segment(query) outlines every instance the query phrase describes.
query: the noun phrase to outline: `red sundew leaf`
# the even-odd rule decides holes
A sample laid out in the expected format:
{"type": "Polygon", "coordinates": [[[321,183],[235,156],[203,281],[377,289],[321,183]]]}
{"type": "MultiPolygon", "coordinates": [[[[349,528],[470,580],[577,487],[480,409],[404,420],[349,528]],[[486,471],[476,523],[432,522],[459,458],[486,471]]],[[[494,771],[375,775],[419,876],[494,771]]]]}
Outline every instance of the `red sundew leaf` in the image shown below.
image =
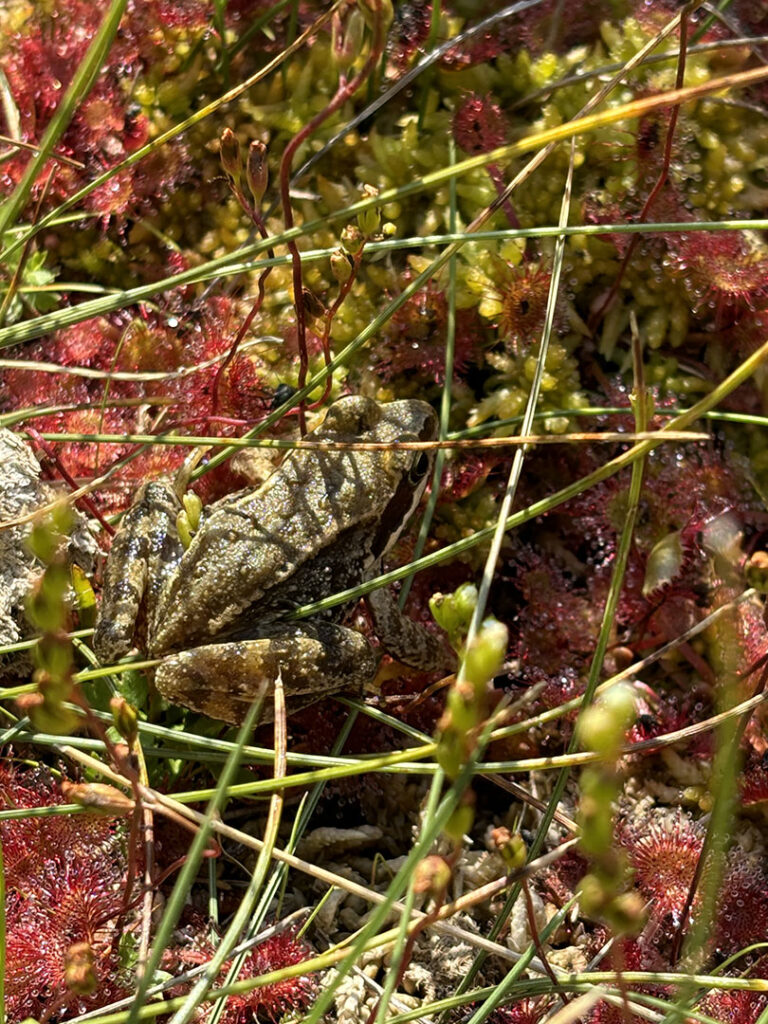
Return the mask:
{"type": "Polygon", "coordinates": [[[491,454],[477,454],[464,452],[458,454],[455,460],[446,464],[441,481],[440,501],[449,503],[467,497],[483,485],[495,467],[501,460],[498,456],[491,454]]]}
{"type": "Polygon", "coordinates": [[[627,743],[639,743],[692,723],[689,716],[681,716],[678,708],[674,701],[665,695],[654,694],[650,703],[643,699],[638,699],[637,710],[637,718],[627,733],[627,743]]]}
{"type": "Polygon", "coordinates": [[[98,212],[101,216],[105,225],[111,217],[118,217],[127,213],[136,207],[136,194],[134,186],[134,175],[132,169],[126,169],[112,175],[109,180],[94,190],[86,199],[84,205],[87,209],[98,212]]]}
{"type": "Polygon", "coordinates": [[[6,942],[6,976],[5,980],[7,1008],[10,1020],[18,1021],[27,1016],[36,1016],[39,1011],[64,993],[64,963],[68,945],[61,933],[53,927],[49,915],[36,913],[33,908],[24,905],[23,914],[9,914],[6,942]]]}
{"type": "Polygon", "coordinates": [[[570,849],[553,864],[544,871],[540,880],[539,885],[543,893],[554,899],[557,906],[561,907],[571,899],[576,892],[578,884],[587,872],[589,867],[587,860],[575,849],[570,849]]]}
{"type": "Polygon", "coordinates": [[[524,668],[554,679],[563,673],[566,667],[577,672],[579,667],[573,663],[590,655],[599,624],[599,614],[595,603],[583,587],[570,580],[565,572],[551,557],[529,549],[521,553],[518,560],[516,586],[523,597],[518,614],[519,651],[524,663],[524,668]]]}
{"type": "MultiPolygon", "coordinates": [[[[75,158],[83,167],[57,162],[47,202],[48,206],[69,195],[108,168],[116,165],[147,140],[149,127],[146,117],[132,108],[124,83],[157,59],[159,50],[171,48],[162,28],[161,4],[147,3],[130,6],[97,81],[69,123],[57,149],[60,154],[75,158]]],[[[9,36],[4,57],[4,68],[13,100],[19,112],[22,142],[38,143],[99,26],[102,8],[85,0],[70,0],[54,9],[38,4],[19,32],[9,36]]],[[[158,203],[191,172],[184,144],[175,140],[134,168],[127,168],[87,198],[86,205],[107,219],[158,203]]],[[[21,150],[4,163],[0,171],[0,193],[8,194],[20,179],[27,164],[28,154],[21,150]]],[[[187,29],[206,30],[205,4],[198,3],[196,17],[181,19],[187,29]]],[[[175,23],[181,23],[176,11],[175,23]]]]}
{"type": "Polygon", "coordinates": [[[118,368],[125,371],[136,372],[171,372],[189,364],[189,357],[184,345],[184,339],[179,331],[171,328],[153,318],[136,317],[123,333],[118,359],[118,368]]]}
{"type": "MultiPolygon", "coordinates": [[[[118,323],[100,317],[85,320],[73,326],[56,332],[48,338],[30,343],[17,353],[26,360],[48,362],[64,366],[81,366],[104,370],[110,368],[122,331],[118,323]]],[[[57,377],[46,373],[44,377],[48,382],[49,394],[68,378],[64,375],[57,377]]],[[[16,371],[20,376],[22,371],[16,371]]]]}
{"type": "Polygon", "coordinates": [[[398,71],[404,71],[415,56],[428,36],[432,17],[431,4],[418,0],[413,0],[409,3],[399,4],[395,10],[395,19],[390,31],[388,43],[388,56],[398,71]]]}
{"type": "MultiPolygon", "coordinates": [[[[68,1010],[98,1006],[123,993],[114,930],[110,927],[123,907],[126,864],[123,846],[123,824],[94,814],[13,819],[0,823],[6,873],[6,992],[9,1021],[16,1022],[27,1016],[39,1017],[57,1006],[57,1016],[68,1010]],[[64,977],[69,948],[76,942],[86,942],[94,955],[94,970],[99,984],[96,992],[86,1000],[68,991],[64,977]]],[[[47,770],[22,771],[3,764],[0,768],[0,789],[4,808],[50,806],[64,802],[60,789],[47,770]]]]}
{"type": "Polygon", "coordinates": [[[740,780],[740,792],[742,805],[747,806],[768,801],[768,760],[762,757],[755,763],[749,764],[745,769],[740,780]]]}
{"type": "Polygon", "coordinates": [[[441,64],[445,67],[453,70],[491,61],[503,53],[518,50],[521,27],[525,23],[518,19],[505,19],[481,35],[475,35],[469,40],[449,49],[441,59],[441,64]]]}
{"type": "MultiPolygon", "coordinates": [[[[260,1013],[275,1021],[288,1012],[298,1012],[306,1008],[318,992],[316,977],[306,975],[263,986],[241,995],[229,996],[222,1018],[223,1024],[251,1024],[260,1013]]],[[[252,978],[302,962],[310,956],[311,950],[296,938],[295,932],[287,930],[276,935],[257,946],[247,954],[238,979],[252,978]]],[[[205,938],[195,948],[169,949],[163,959],[167,970],[179,965],[205,963],[210,957],[214,949],[205,938]]],[[[222,967],[222,979],[231,966],[229,962],[222,967]]]]}
{"type": "MultiPolygon", "coordinates": [[[[498,315],[498,327],[501,336],[512,352],[516,354],[527,351],[530,346],[539,341],[544,326],[551,282],[551,270],[541,265],[528,264],[517,268],[509,266],[497,288],[502,309],[498,315]]],[[[557,299],[553,329],[556,334],[566,326],[566,312],[563,303],[557,299]]]]}
{"type": "MultiPolygon", "coordinates": [[[[410,377],[415,373],[423,380],[441,384],[445,376],[447,301],[445,293],[431,282],[427,287],[416,293],[400,307],[383,329],[381,342],[377,345],[373,356],[377,373],[387,381],[403,373],[410,377]]],[[[454,348],[454,375],[461,377],[476,360],[482,338],[482,327],[476,310],[457,310],[454,348]]]]}
{"type": "Polygon", "coordinates": [[[269,409],[272,394],[265,381],[262,369],[248,354],[236,357],[226,372],[222,388],[227,393],[221,406],[230,410],[234,416],[248,420],[262,418],[269,409]]]}
{"type": "Polygon", "coordinates": [[[123,129],[125,120],[123,111],[114,101],[113,97],[96,92],[92,92],[81,104],[79,108],[79,115],[85,126],[92,130],[99,128],[106,133],[119,131],[123,129]]]}
{"type": "Polygon", "coordinates": [[[680,276],[695,303],[695,310],[708,306],[714,310],[716,323],[720,325],[734,321],[744,310],[753,310],[768,296],[768,254],[749,245],[743,235],[737,232],[713,232],[695,231],[684,234],[667,236],[668,264],[672,273],[680,276]]]}
{"type": "Polygon", "coordinates": [[[38,913],[25,906],[23,920],[9,920],[6,954],[6,1008],[9,1024],[15,1024],[29,1016],[39,1019],[55,1006],[59,1008],[55,1020],[98,1008],[129,993],[131,989],[122,975],[118,952],[115,946],[98,943],[93,948],[95,955],[94,967],[98,985],[91,997],[80,997],[68,990],[66,983],[66,969],[67,955],[71,946],[51,915],[38,913]]]}
{"type": "MultiPolygon", "coordinates": [[[[562,672],[547,679],[538,701],[545,710],[558,707],[582,695],[585,688],[585,682],[573,668],[565,666],[562,672]]],[[[536,678],[538,674],[534,667],[525,675],[532,685],[543,680],[536,678]]],[[[570,717],[574,717],[578,713],[574,711],[570,717]]]]}
{"type": "MultiPolygon", "coordinates": [[[[243,1024],[255,1018],[258,1010],[263,1010],[273,1021],[287,1012],[296,1012],[306,1008],[317,992],[317,979],[308,975],[289,979],[256,989],[246,995],[233,997],[232,1006],[225,1014],[233,1024],[243,1024]]],[[[300,963],[308,957],[310,951],[289,932],[283,932],[252,950],[247,956],[240,977],[255,977],[288,966],[300,963]]]]}
{"type": "MultiPolygon", "coordinates": [[[[158,202],[168,200],[177,188],[193,176],[194,166],[187,148],[183,142],[174,139],[173,143],[166,143],[162,148],[148,154],[134,167],[130,169],[135,199],[135,206],[140,209],[152,209],[158,202]]],[[[146,141],[148,136],[146,125],[142,119],[128,121],[128,133],[123,132],[123,144],[127,153],[131,153],[146,141]]],[[[191,289],[186,294],[191,294],[191,289]]]]}
{"type": "Polygon", "coordinates": [[[652,913],[660,920],[670,917],[674,926],[678,925],[703,847],[703,838],[689,819],[680,815],[667,823],[655,821],[623,831],[620,838],[635,872],[635,881],[642,894],[652,901],[652,913]]]}
{"type": "Polygon", "coordinates": [[[504,144],[508,135],[508,125],[506,119],[499,106],[493,102],[490,96],[481,97],[476,94],[466,98],[460,105],[453,118],[453,134],[457,144],[467,153],[476,154],[490,151],[504,144]]]}
{"type": "Polygon", "coordinates": [[[768,997],[761,993],[745,991],[716,990],[707,994],[698,1006],[700,1012],[725,1024],[754,1024],[768,1003],[768,997]]]}
{"type": "Polygon", "coordinates": [[[44,873],[34,880],[34,889],[28,889],[28,899],[35,902],[55,919],[56,927],[67,939],[69,943],[92,939],[104,924],[117,916],[122,907],[123,893],[121,884],[125,866],[119,853],[97,855],[94,850],[89,856],[65,850],[58,858],[46,860],[44,873]]]}
{"type": "Polygon", "coordinates": [[[725,954],[734,953],[752,943],[768,940],[768,876],[754,863],[747,863],[742,859],[729,867],[721,884],[716,925],[716,942],[718,950],[725,954]]]}
{"type": "Polygon", "coordinates": [[[40,342],[25,351],[27,358],[54,362],[66,366],[80,366],[107,369],[112,361],[121,333],[119,327],[104,318],[99,317],[86,320],[69,328],[56,332],[50,340],[40,342]]]}
{"type": "Polygon", "coordinates": [[[545,0],[542,4],[525,13],[520,20],[519,34],[528,48],[534,53],[538,54],[545,50],[549,52],[564,52],[572,47],[592,42],[599,37],[600,25],[604,21],[606,10],[602,0],[582,0],[564,10],[558,0],[545,0]]]}
{"type": "MultiPolygon", "coordinates": [[[[44,404],[84,405],[88,408],[44,417],[30,417],[30,423],[43,432],[127,434],[153,432],[146,408],[112,406],[111,400],[158,397],[165,404],[176,399],[164,421],[164,427],[177,426],[183,433],[185,424],[196,433],[233,433],[235,425],[208,423],[205,418],[212,408],[212,389],[220,363],[210,361],[227,352],[237,328],[237,309],[229,298],[213,298],[199,315],[178,321],[154,311],[141,311],[129,321],[94,318],[24,348],[24,358],[105,370],[168,373],[166,380],[111,381],[107,392],[106,381],[31,370],[9,370],[2,379],[2,403],[6,409],[33,408],[44,404]],[[174,376],[176,370],[189,367],[193,372],[174,376]]],[[[188,454],[183,447],[162,446],[137,456],[125,466],[96,500],[102,510],[118,512],[130,502],[130,490],[135,483],[161,474],[173,474],[188,454]]],[[[58,459],[73,479],[86,482],[136,450],[132,444],[95,444],[90,441],[70,441],[54,445],[58,459]]],[[[237,420],[253,418],[263,412],[269,400],[258,379],[258,361],[251,356],[235,363],[237,387],[227,412],[237,420]]],[[[242,486],[243,480],[235,474],[236,486],[242,486]]]]}
{"type": "MultiPolygon", "coordinates": [[[[582,213],[583,223],[592,225],[605,224],[621,224],[625,218],[625,214],[620,203],[615,201],[608,201],[603,197],[590,194],[582,201],[582,213]]],[[[632,236],[626,233],[605,233],[597,236],[601,241],[611,244],[616,250],[619,256],[623,257],[629,246],[632,236]]],[[[613,400],[612,404],[619,404],[613,400]]]]}
{"type": "MultiPolygon", "coordinates": [[[[51,817],[32,817],[0,822],[0,839],[2,843],[7,890],[20,889],[27,891],[41,878],[47,860],[58,853],[67,851],[77,856],[92,857],[95,853],[109,848],[117,839],[114,822],[107,817],[60,815],[51,817]]],[[[64,802],[59,788],[50,774],[41,769],[34,772],[21,772],[4,765],[0,769],[0,805],[5,809],[29,808],[56,805],[64,802]]]]}
{"type": "Polygon", "coordinates": [[[210,19],[210,6],[207,0],[158,0],[153,6],[153,15],[159,24],[171,29],[178,28],[190,29],[195,28],[202,29],[208,26],[210,19]]]}
{"type": "Polygon", "coordinates": [[[554,1001],[547,997],[537,1000],[526,998],[507,1006],[501,1007],[494,1011],[488,1020],[494,1024],[536,1024],[548,1017],[554,1007],[554,1001]]]}
{"type": "MultiPolygon", "coordinates": [[[[599,962],[598,969],[620,971],[641,971],[648,972],[669,970],[670,966],[659,953],[652,940],[648,939],[644,934],[636,939],[621,938],[616,941],[608,952],[599,962]]],[[[590,1024],[623,1024],[627,1019],[623,1009],[603,1001],[596,1006],[587,1019],[590,1024]]],[[[661,998],[669,997],[672,990],[668,987],[657,985],[632,985],[631,989],[661,998]]],[[[604,946],[610,935],[607,929],[600,928],[595,932],[590,948],[597,946],[596,953],[604,946]]],[[[628,1019],[639,1023],[645,1019],[631,1014],[628,1019]]]]}

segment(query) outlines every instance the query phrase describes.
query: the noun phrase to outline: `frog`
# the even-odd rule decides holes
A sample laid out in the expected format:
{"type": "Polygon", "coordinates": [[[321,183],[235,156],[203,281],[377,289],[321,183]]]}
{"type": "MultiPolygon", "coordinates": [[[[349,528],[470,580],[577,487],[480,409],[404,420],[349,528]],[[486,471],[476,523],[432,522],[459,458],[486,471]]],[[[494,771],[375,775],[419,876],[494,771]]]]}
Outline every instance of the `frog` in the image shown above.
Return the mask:
{"type": "MultiPolygon", "coordinates": [[[[360,694],[376,677],[382,650],[410,668],[450,673],[455,667],[455,656],[438,635],[402,613],[390,589],[376,588],[364,598],[380,648],[346,622],[356,603],[341,604],[305,619],[294,618],[295,609],[375,579],[423,496],[433,467],[433,450],[398,448],[398,443],[436,440],[438,419],[430,404],[416,398],[385,402],[359,395],[346,395],[331,403],[322,422],[306,435],[306,441],[331,443],[328,448],[295,447],[259,486],[219,500],[205,510],[200,526],[185,550],[175,524],[182,504],[171,482],[151,481],[141,485],[115,536],[106,562],[93,642],[94,651],[103,664],[114,664],[137,647],[155,662],[154,685],[167,701],[234,725],[240,724],[258,692],[281,678],[290,713],[341,690],[360,694]],[[386,446],[368,450],[331,446],[337,442],[386,446]]],[[[260,721],[271,721],[273,700],[265,699],[260,721]]]]}

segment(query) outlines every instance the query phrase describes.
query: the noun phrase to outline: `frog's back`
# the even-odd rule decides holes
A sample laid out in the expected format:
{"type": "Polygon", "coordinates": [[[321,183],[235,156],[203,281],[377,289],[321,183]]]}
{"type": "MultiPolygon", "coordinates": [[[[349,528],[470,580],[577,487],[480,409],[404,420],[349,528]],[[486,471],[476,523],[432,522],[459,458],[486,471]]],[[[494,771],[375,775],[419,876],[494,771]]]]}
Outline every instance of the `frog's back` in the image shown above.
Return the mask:
{"type": "MultiPolygon", "coordinates": [[[[221,635],[250,609],[267,601],[271,592],[286,584],[307,561],[322,558],[347,524],[343,502],[350,483],[337,479],[334,467],[326,477],[317,473],[308,475],[292,460],[271,477],[264,488],[230,505],[219,506],[208,518],[183,557],[176,574],[169,581],[159,600],[153,640],[154,655],[177,649],[221,635]]],[[[358,484],[370,488],[361,479],[358,484]]]]}
{"type": "MultiPolygon", "coordinates": [[[[247,615],[257,620],[261,611],[270,610],[284,594],[290,604],[318,598],[322,594],[305,594],[311,582],[329,594],[342,581],[358,582],[366,559],[370,561],[372,549],[361,553],[367,537],[374,543],[382,516],[403,481],[405,461],[409,464],[414,454],[382,449],[376,451],[299,449],[290,455],[261,488],[215,510],[205,522],[181,560],[178,570],[161,592],[153,630],[152,655],[157,655],[207,641],[237,627],[247,615]],[[320,586],[324,578],[331,589],[320,586]]],[[[399,436],[414,437],[407,429],[399,435],[397,416],[380,426],[381,411],[407,403],[391,403],[390,407],[355,397],[335,403],[325,423],[310,438],[324,440],[391,442],[399,436]]]]}

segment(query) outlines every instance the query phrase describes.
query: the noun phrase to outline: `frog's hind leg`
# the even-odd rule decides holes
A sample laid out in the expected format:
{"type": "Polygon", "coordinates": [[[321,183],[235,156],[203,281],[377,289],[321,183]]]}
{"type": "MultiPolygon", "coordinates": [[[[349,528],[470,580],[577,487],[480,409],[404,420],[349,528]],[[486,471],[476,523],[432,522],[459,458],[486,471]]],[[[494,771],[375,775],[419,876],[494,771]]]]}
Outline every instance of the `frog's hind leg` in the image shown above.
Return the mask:
{"type": "Polygon", "coordinates": [[[338,691],[358,691],[376,675],[377,659],[372,647],[361,633],[332,624],[304,624],[286,625],[268,637],[206,645],[166,657],[157,669],[155,680],[158,691],[169,700],[216,719],[239,725],[256,696],[263,681],[269,684],[260,719],[262,723],[273,721],[272,685],[279,674],[283,683],[288,711],[291,712],[338,691]]]}
{"type": "Polygon", "coordinates": [[[111,663],[126,655],[136,643],[136,624],[143,609],[145,627],[150,629],[158,596],[166,578],[178,563],[182,550],[176,527],[176,517],[181,506],[173,489],[165,483],[151,482],[140,488],[115,537],[105,571],[100,605],[93,641],[94,650],[102,663],[111,663]]]}

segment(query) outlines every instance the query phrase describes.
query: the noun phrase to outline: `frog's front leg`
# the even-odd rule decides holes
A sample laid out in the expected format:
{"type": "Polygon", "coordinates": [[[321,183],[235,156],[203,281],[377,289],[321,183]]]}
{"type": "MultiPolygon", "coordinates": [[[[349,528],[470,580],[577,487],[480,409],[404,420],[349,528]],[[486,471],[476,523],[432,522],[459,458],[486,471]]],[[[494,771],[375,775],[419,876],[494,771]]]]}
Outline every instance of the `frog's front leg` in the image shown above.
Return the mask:
{"type": "Polygon", "coordinates": [[[142,608],[144,613],[144,631],[152,635],[154,610],[165,579],[175,569],[183,550],[177,534],[176,519],[181,504],[169,484],[151,482],[140,488],[114,539],[105,571],[100,606],[93,639],[94,650],[102,663],[112,663],[125,656],[136,643],[136,627],[142,608]]]}
{"type": "MultiPolygon", "coordinates": [[[[262,682],[273,684],[279,673],[282,679],[288,710],[295,711],[340,690],[357,692],[376,675],[377,659],[371,645],[361,633],[340,626],[325,623],[282,624],[268,636],[201,646],[166,657],[157,669],[155,683],[160,693],[167,699],[213,718],[236,724],[241,723],[262,682]]],[[[259,719],[263,723],[273,721],[273,704],[270,688],[259,719]]]]}
{"type": "Polygon", "coordinates": [[[454,652],[437,636],[420,624],[403,614],[391,590],[385,586],[367,594],[365,601],[373,620],[374,630],[385,650],[395,659],[410,667],[430,671],[454,672],[458,664],[454,652]]]}

